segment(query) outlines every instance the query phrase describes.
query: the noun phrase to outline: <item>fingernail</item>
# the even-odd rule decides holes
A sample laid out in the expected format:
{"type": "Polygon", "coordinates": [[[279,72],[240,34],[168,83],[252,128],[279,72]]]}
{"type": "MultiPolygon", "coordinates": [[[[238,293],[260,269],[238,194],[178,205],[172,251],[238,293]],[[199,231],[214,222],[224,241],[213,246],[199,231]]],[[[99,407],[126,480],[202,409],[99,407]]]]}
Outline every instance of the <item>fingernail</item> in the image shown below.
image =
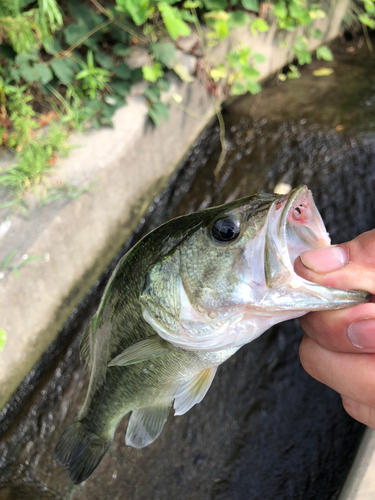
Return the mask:
{"type": "Polygon", "coordinates": [[[303,264],[308,268],[319,273],[327,273],[338,269],[344,266],[348,260],[347,254],[344,248],[339,246],[330,246],[328,247],[324,247],[312,250],[302,253],[300,257],[303,264]]]}
{"type": "Polygon", "coordinates": [[[349,326],[348,331],[348,336],[352,344],[356,347],[360,348],[375,349],[375,322],[374,318],[369,320],[362,320],[354,323],[349,326]]]}

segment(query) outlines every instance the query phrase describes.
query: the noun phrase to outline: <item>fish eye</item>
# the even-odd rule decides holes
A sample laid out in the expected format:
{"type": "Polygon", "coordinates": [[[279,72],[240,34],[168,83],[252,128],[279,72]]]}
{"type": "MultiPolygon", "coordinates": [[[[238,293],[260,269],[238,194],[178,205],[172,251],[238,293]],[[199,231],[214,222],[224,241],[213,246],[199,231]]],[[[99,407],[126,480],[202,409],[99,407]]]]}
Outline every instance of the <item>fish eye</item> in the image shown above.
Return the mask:
{"type": "Polygon", "coordinates": [[[221,243],[228,243],[235,240],[239,236],[240,232],[240,222],[233,218],[228,217],[226,218],[220,219],[215,222],[212,228],[212,235],[215,240],[221,243]]]}

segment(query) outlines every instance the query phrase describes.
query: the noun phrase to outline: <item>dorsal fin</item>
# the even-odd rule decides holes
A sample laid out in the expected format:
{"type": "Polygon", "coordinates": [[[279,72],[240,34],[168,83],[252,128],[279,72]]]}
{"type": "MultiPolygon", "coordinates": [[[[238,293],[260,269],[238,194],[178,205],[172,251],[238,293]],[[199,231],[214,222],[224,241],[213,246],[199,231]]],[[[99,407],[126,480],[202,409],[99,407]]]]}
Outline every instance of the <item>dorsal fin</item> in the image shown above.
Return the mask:
{"type": "Polygon", "coordinates": [[[131,365],[165,355],[172,350],[177,349],[159,336],[153,336],[137,343],[124,350],[124,351],[109,362],[107,367],[116,366],[122,366],[131,365]]]}
{"type": "Polygon", "coordinates": [[[161,433],[168,416],[171,404],[171,402],[165,405],[150,407],[134,410],[130,418],[127,430],[125,441],[126,445],[132,446],[136,448],[142,448],[152,443],[161,433]]]}
{"type": "Polygon", "coordinates": [[[175,411],[175,415],[182,415],[192,408],[196,404],[200,403],[206,394],[213,380],[218,367],[215,367],[204,370],[190,380],[179,387],[175,395],[174,407],[175,411]]]}
{"type": "Polygon", "coordinates": [[[80,354],[81,362],[82,360],[85,364],[88,370],[91,371],[91,321],[89,321],[81,337],[80,344],[80,354]]]}

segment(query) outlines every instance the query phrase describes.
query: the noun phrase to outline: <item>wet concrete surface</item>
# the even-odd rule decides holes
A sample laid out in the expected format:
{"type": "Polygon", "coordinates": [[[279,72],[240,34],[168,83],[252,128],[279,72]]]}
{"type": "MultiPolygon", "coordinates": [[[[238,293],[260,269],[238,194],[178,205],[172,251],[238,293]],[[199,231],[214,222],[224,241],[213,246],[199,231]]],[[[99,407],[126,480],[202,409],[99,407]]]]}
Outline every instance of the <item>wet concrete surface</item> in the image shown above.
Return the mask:
{"type": "MultiPolygon", "coordinates": [[[[125,499],[264,500],[333,500],[337,498],[363,432],[363,427],[344,413],[339,396],[307,375],[298,360],[298,347],[303,333],[296,320],[279,325],[239,351],[220,368],[204,401],[181,417],[170,416],[161,436],[150,446],[141,450],[126,447],[124,441],[128,416],[119,424],[112,446],[90,478],[80,486],[71,485],[64,469],[53,460],[53,450],[60,434],[83,401],[88,383],[87,372],[79,361],[78,348],[80,333],[98,303],[109,269],[73,316],[48,354],[23,385],[1,416],[2,434],[0,445],[0,499],[120,500],[125,499]]],[[[337,43],[334,48],[336,61],[325,65],[334,67],[335,73],[326,79],[314,77],[311,72],[324,64],[318,61],[304,71],[301,80],[284,82],[279,88],[272,80],[260,96],[240,99],[226,109],[228,156],[217,182],[212,174],[220,152],[217,124],[208,128],[193,147],[166,191],[159,196],[132,241],[126,243],[123,251],[149,230],[169,218],[260,191],[271,191],[278,182],[286,182],[294,186],[308,184],[334,243],[347,240],[375,226],[375,117],[375,60],[364,46],[360,51],[356,42],[337,43]]]]}

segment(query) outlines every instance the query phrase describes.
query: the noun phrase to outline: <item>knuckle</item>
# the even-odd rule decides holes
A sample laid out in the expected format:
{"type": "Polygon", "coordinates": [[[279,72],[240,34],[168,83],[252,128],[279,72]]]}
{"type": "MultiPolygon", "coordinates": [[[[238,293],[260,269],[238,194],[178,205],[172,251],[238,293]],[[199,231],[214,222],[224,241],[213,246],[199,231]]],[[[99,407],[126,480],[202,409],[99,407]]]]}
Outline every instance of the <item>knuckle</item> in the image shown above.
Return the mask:
{"type": "Polygon", "coordinates": [[[346,412],[353,418],[366,425],[371,428],[375,429],[375,409],[374,407],[362,404],[345,397],[342,397],[343,406],[346,412]]]}
{"type": "Polygon", "coordinates": [[[305,335],[302,340],[299,350],[299,354],[301,363],[305,371],[313,377],[315,378],[315,368],[314,355],[313,342],[310,338],[305,335]]]}
{"type": "Polygon", "coordinates": [[[350,242],[346,244],[347,248],[349,251],[349,261],[359,256],[362,258],[364,257],[369,263],[375,263],[375,228],[373,230],[363,233],[358,236],[350,242]]]}

